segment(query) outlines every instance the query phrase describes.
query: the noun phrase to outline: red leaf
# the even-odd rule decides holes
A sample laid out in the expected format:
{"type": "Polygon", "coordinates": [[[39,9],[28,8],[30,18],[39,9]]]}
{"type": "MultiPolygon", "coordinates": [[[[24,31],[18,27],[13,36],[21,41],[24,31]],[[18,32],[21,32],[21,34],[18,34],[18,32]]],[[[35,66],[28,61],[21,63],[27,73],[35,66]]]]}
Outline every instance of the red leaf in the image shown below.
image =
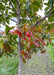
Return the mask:
{"type": "Polygon", "coordinates": [[[51,42],[51,40],[48,41],[51,42]]]}
{"type": "Polygon", "coordinates": [[[43,39],[43,43],[45,47],[45,43],[43,39]]]}
{"type": "Polygon", "coordinates": [[[32,38],[34,39],[35,37],[31,31],[29,31],[32,38]]]}
{"type": "Polygon", "coordinates": [[[27,56],[25,56],[25,59],[27,59],[27,56]]]}
{"type": "Polygon", "coordinates": [[[39,43],[38,42],[34,42],[35,46],[38,47],[39,47],[39,43]]]}
{"type": "Polygon", "coordinates": [[[28,42],[29,41],[32,39],[28,38],[28,42]]]}
{"type": "Polygon", "coordinates": [[[39,39],[39,41],[43,42],[44,46],[46,45],[44,41],[45,40],[39,39]]]}
{"type": "Polygon", "coordinates": [[[24,37],[26,34],[26,32],[24,32],[24,37]]]}
{"type": "Polygon", "coordinates": [[[40,26],[40,23],[39,24],[40,26]]]}
{"type": "Polygon", "coordinates": [[[8,43],[7,44],[8,48],[9,46],[9,51],[6,47],[6,44],[4,42],[4,50],[8,52],[12,51],[11,50],[11,49],[8,43]]]}
{"type": "Polygon", "coordinates": [[[21,31],[17,30],[15,30],[14,33],[15,33],[22,37],[22,35],[21,31]]]}
{"type": "Polygon", "coordinates": [[[33,27],[33,29],[36,29],[36,27],[33,27]]]}
{"type": "Polygon", "coordinates": [[[26,38],[22,39],[25,40],[26,40],[26,38]]]}
{"type": "Polygon", "coordinates": [[[29,32],[27,30],[27,37],[30,38],[30,36],[31,36],[29,32]]]}

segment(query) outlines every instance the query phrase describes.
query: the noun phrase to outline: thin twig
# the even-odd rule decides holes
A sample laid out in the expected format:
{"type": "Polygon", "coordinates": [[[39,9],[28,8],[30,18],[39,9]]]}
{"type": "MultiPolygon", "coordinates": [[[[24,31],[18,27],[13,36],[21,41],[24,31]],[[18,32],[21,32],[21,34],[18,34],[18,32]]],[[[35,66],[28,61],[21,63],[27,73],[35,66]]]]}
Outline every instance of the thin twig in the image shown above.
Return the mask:
{"type": "Polygon", "coordinates": [[[8,0],[12,7],[17,16],[18,16],[18,15],[11,1],[12,0],[8,0]]]}
{"type": "Polygon", "coordinates": [[[15,20],[10,18],[10,20],[16,23],[18,22],[16,21],[15,20]]]}
{"type": "Polygon", "coordinates": [[[2,22],[0,23],[4,26],[6,26],[6,24],[2,22]]]}
{"type": "Polygon", "coordinates": [[[20,17],[20,5],[19,0],[16,0],[18,10],[17,12],[19,19],[20,17]]]}

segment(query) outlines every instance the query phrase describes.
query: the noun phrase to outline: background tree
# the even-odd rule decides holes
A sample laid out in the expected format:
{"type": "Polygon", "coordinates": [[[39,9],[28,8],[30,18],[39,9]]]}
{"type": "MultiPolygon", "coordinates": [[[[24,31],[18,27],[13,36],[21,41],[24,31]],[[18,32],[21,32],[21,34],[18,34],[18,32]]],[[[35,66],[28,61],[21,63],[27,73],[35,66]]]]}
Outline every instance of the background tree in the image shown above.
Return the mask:
{"type": "Polygon", "coordinates": [[[45,15],[42,19],[41,16],[37,15],[37,11],[40,9],[42,9],[43,5],[42,0],[19,0],[21,1],[17,0],[1,0],[0,3],[0,24],[1,24],[5,25],[6,29],[5,27],[5,34],[2,39],[1,37],[0,40],[0,56],[4,55],[11,56],[12,54],[15,55],[16,53],[15,49],[16,50],[18,50],[19,58],[19,66],[18,75],[22,75],[22,60],[25,64],[26,63],[26,59],[30,59],[32,54],[35,52],[36,54],[40,49],[41,53],[45,53],[46,51],[46,46],[47,46],[49,42],[53,45],[51,42],[51,39],[53,39],[52,37],[54,33],[54,28],[53,30],[54,26],[53,27],[54,22],[52,21],[54,21],[53,17],[54,13],[54,7],[53,9],[54,5],[53,7],[54,2],[53,0],[49,0],[48,3],[46,3],[44,4],[48,6],[45,8],[46,13],[46,17],[45,15]],[[9,27],[10,21],[10,20],[14,21],[16,23],[16,28],[17,28],[16,30],[12,31],[11,30],[15,28],[15,27],[9,27]],[[13,18],[16,18],[17,20],[16,22],[13,18]],[[48,20],[45,19],[48,17],[48,20]],[[18,37],[18,41],[17,39],[18,37]]]}

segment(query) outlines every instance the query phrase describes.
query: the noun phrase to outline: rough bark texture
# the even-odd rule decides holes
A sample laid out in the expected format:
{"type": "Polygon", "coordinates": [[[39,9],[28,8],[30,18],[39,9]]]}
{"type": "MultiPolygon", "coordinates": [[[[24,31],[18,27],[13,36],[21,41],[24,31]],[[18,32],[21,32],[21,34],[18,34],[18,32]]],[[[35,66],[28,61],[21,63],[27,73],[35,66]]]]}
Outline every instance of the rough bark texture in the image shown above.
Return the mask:
{"type": "MultiPolygon", "coordinates": [[[[19,35],[18,37],[18,48],[19,60],[19,64],[18,71],[18,75],[22,75],[22,58],[20,52],[21,54],[21,39],[19,35]]],[[[20,20],[20,9],[19,4],[19,0],[15,0],[17,1],[17,15],[18,13],[17,18],[17,29],[21,30],[19,28],[20,20]]]]}

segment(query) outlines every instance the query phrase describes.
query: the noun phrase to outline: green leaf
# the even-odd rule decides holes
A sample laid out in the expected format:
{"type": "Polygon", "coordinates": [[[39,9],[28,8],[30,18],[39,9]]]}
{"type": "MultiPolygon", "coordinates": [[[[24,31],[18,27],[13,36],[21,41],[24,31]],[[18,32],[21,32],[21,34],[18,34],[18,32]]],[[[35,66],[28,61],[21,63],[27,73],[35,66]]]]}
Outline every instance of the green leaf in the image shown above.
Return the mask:
{"type": "Polygon", "coordinates": [[[2,48],[4,44],[3,39],[0,39],[0,48],[2,48]]]}
{"type": "Polygon", "coordinates": [[[50,7],[53,8],[54,0],[50,0],[50,7]]]}
{"type": "Polygon", "coordinates": [[[3,12],[5,10],[5,6],[1,3],[0,4],[0,11],[2,8],[3,12]]]}
{"type": "Polygon", "coordinates": [[[10,27],[10,30],[14,28],[15,28],[15,26],[11,26],[13,27],[10,27]]]}
{"type": "Polygon", "coordinates": [[[28,0],[26,3],[26,9],[28,9],[30,5],[28,0]]]}
{"type": "Polygon", "coordinates": [[[6,36],[9,32],[10,28],[7,24],[5,30],[6,36]]]}
{"type": "Polygon", "coordinates": [[[10,27],[7,25],[6,26],[5,30],[6,36],[8,34],[10,30],[14,28],[14,26],[10,27]]]}
{"type": "Polygon", "coordinates": [[[0,52],[0,57],[1,59],[2,55],[0,52]]]}

